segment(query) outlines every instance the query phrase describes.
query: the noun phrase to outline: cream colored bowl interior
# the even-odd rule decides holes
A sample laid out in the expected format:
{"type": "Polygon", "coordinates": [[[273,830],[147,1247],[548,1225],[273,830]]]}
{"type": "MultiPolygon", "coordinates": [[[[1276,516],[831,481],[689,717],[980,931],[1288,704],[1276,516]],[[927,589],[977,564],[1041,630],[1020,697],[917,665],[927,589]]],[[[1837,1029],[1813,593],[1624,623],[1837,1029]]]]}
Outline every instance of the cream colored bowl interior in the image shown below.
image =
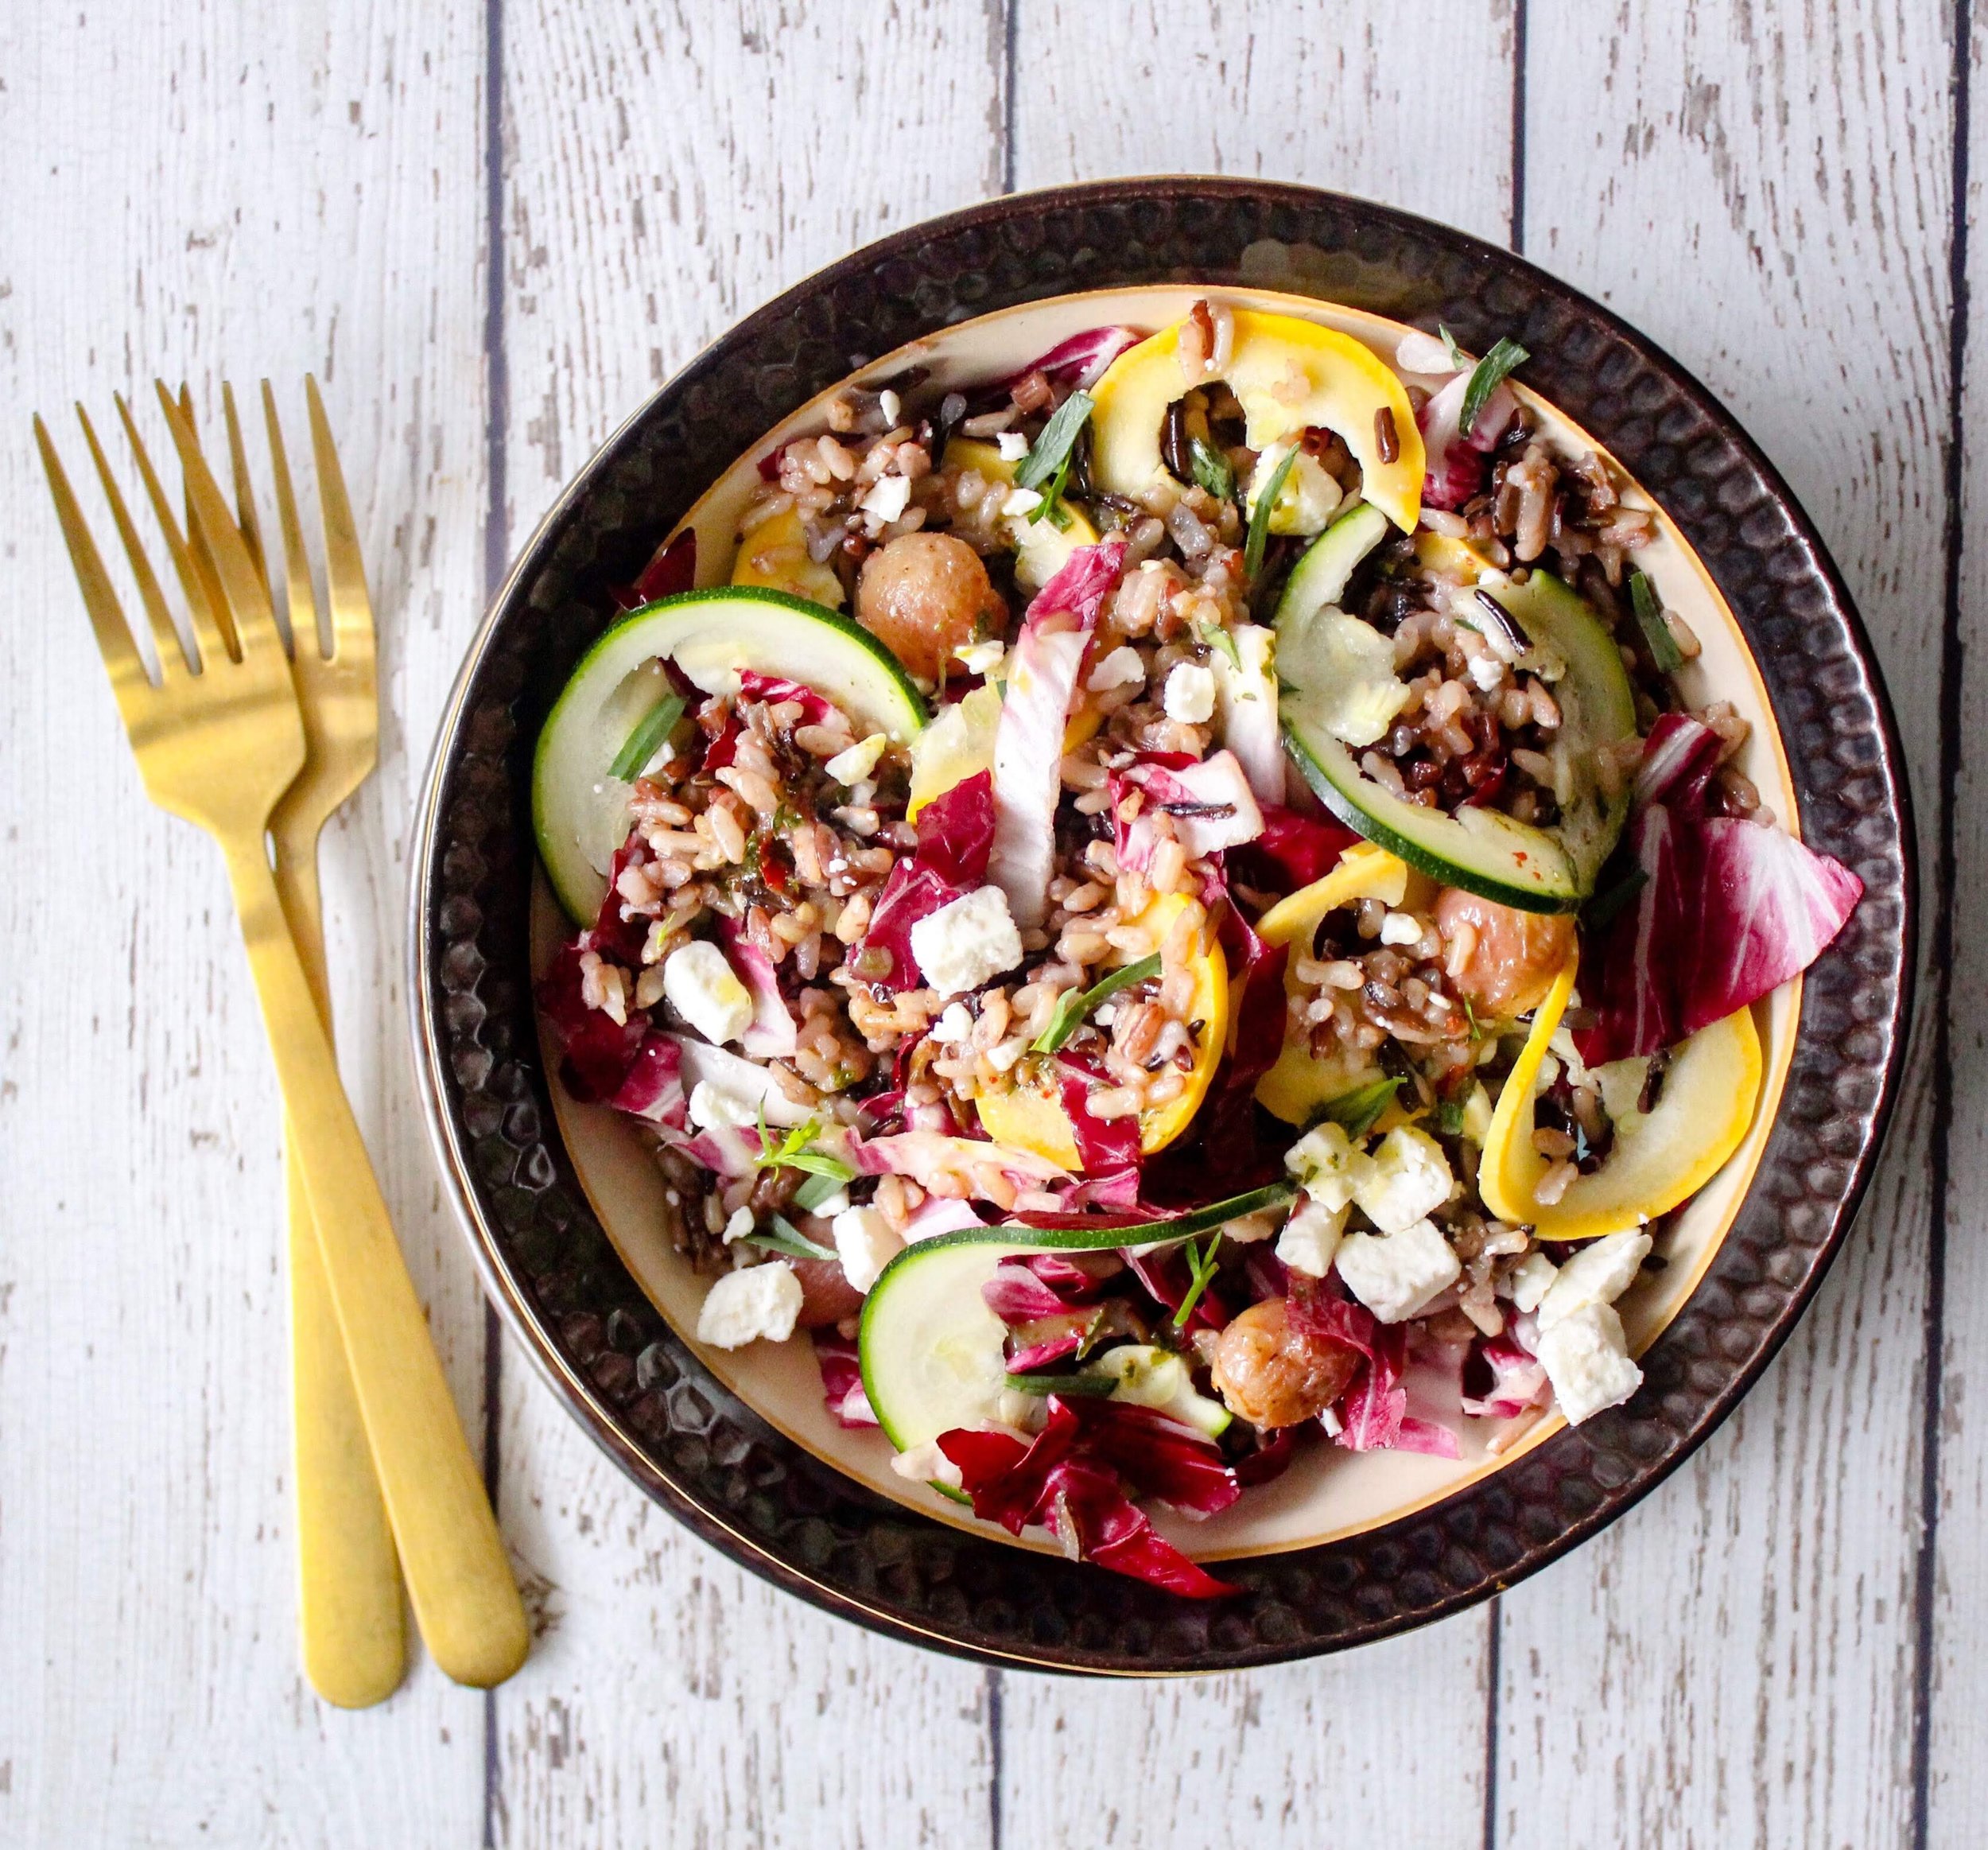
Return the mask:
{"type": "MultiPolygon", "coordinates": [[[[804,1338],[727,1353],[701,1348],[693,1337],[705,1285],[661,1233],[663,1180],[633,1126],[613,1112],[574,1102],[553,1078],[551,1087],[558,1122],[583,1187],[619,1254],[658,1310],[717,1378],[774,1427],[875,1491],[945,1522],[998,1535],[953,1503],[890,1471],[891,1447],[879,1432],[844,1430],[827,1415],[812,1347],[804,1338]]],[[[1543,1421],[1502,1456],[1488,1456],[1482,1444],[1489,1424],[1451,1415],[1463,1456],[1457,1461],[1388,1452],[1354,1454],[1330,1445],[1310,1448],[1280,1479],[1250,1491],[1226,1513],[1198,1523],[1155,1509],[1155,1525],[1202,1560],[1293,1549],[1335,1539],[1400,1518],[1514,1461],[1561,1429],[1558,1416],[1543,1421]]],[[[1166,286],[1110,290],[1045,301],[978,318],[883,356],[853,376],[856,383],[882,381],[914,363],[928,367],[941,386],[981,381],[1013,372],[1068,336],[1107,322],[1154,330],[1178,319],[1201,296],[1301,317],[1350,333],[1390,362],[1405,327],[1369,313],[1267,290],[1166,286]]],[[[1657,1247],[1668,1267],[1644,1277],[1620,1306],[1635,1351],[1642,1353],[1682,1308],[1714,1257],[1761,1159],[1792,1059],[1800,998],[1799,979],[1756,1008],[1765,1050],[1763,1092],[1753,1125],[1734,1157],[1673,1221],[1657,1247]]],[[[1656,509],[1660,537],[1638,556],[1669,607],[1685,616],[1703,645],[1683,678],[1691,705],[1726,698],[1753,724],[1741,765],[1786,825],[1796,818],[1792,781],[1761,678],[1733,616],[1696,555],[1661,509],[1656,509]]],[[[755,463],[773,444],[822,428],[826,392],[755,441],[692,509],[702,585],[727,581],[739,516],[758,480],[755,463]]],[[[534,896],[534,968],[542,970],[567,925],[541,873],[534,896]]],[[[1543,401],[1525,394],[1557,445],[1574,450],[1602,446],[1543,401]]],[[[1022,1545],[1054,1549],[1047,1537],[1031,1530],[1022,1545]]],[[[1631,504],[1655,507],[1632,486],[1631,504]]]]}

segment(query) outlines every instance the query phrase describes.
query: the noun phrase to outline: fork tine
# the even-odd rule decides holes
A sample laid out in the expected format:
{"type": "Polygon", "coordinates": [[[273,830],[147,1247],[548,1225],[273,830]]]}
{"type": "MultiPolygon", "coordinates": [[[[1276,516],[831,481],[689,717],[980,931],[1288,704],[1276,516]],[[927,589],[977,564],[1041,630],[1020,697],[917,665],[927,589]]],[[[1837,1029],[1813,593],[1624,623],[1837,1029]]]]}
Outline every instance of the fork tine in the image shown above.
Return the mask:
{"type": "Polygon", "coordinates": [[[180,457],[189,496],[222,581],[227,604],[234,612],[245,655],[265,647],[281,648],[266,584],[256,575],[243,541],[195,438],[162,382],[155,382],[155,389],[180,457]]]}
{"type": "Polygon", "coordinates": [[[184,595],[187,598],[198,655],[218,660],[227,652],[215,609],[200,578],[172,509],[128,406],[122,394],[114,394],[114,399],[184,595]]]}
{"type": "MultiPolygon", "coordinates": [[[[240,639],[210,549],[195,517],[195,504],[190,482],[183,493],[186,541],[195,567],[231,658],[239,661],[242,653],[240,639]]],[[[191,387],[182,382],[178,404],[190,431],[194,426],[191,387]]]]}
{"type": "Polygon", "coordinates": [[[87,413],[80,403],[76,409],[85,437],[149,620],[162,678],[170,680],[176,655],[191,670],[196,667],[181,637],[118,486],[87,413]]]}
{"type": "Polygon", "coordinates": [[[60,524],[95,638],[128,732],[133,729],[141,714],[140,703],[151,690],[149,678],[104,565],[42,420],[38,414],[33,418],[36,437],[60,524]]]}
{"type": "Polygon", "coordinates": [[[235,494],[238,523],[257,576],[268,584],[268,570],[254,488],[231,386],[223,380],[221,389],[235,494]]]}
{"type": "Polygon", "coordinates": [[[351,650],[362,648],[370,657],[376,644],[361,552],[350,503],[328,422],[315,378],[307,374],[305,384],[326,547],[328,586],[332,605],[334,655],[342,659],[351,650]]]}
{"type": "Polygon", "coordinates": [[[266,379],[260,384],[273,468],[279,527],[284,547],[289,621],[294,647],[301,649],[304,638],[321,658],[324,642],[320,632],[308,559],[302,537],[293,489],[272,389],[266,379]]]}

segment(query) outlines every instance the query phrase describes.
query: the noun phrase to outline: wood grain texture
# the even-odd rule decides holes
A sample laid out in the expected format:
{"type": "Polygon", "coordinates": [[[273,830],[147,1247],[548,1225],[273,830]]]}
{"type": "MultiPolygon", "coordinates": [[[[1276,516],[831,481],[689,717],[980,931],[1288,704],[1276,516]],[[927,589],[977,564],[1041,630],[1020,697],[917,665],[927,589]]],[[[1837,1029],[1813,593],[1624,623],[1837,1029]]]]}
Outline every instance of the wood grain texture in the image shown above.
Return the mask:
{"type": "MultiPolygon", "coordinates": [[[[512,546],[602,437],[712,337],[776,290],[867,239],[999,187],[997,35],[978,0],[853,10],[831,6],[518,6],[505,14],[505,338],[511,409],[507,434],[512,546]]],[[[495,1840],[506,1844],[945,1844],[985,1840],[991,1758],[983,1673],[838,1624],[736,1568],[647,1503],[575,1428],[513,1351],[504,1374],[503,1518],[559,1616],[522,1674],[497,1695],[495,1840]]]]}
{"type": "MultiPolygon", "coordinates": [[[[1947,398],[1950,38],[1942,10],[1912,4],[1615,10],[1602,31],[1591,10],[1555,2],[1530,9],[1526,212],[1530,255],[1616,307],[1705,377],[1780,465],[1829,542],[1870,625],[1899,709],[1924,831],[1932,832],[1945,499],[1942,464],[1947,398]]],[[[1884,1846],[1912,1841],[1911,1768],[1928,1189],[1929,1059],[1922,1035],[1877,1186],[1821,1296],[1744,1410],[1674,1482],[1596,1542],[1506,1599],[1497,1821],[1501,1842],[1571,1840],[1606,1805],[1627,1841],[1884,1846]]]]}
{"type": "Polygon", "coordinates": [[[481,30],[416,5],[328,4],[291,29],[241,9],[7,10],[0,139],[10,192],[0,262],[0,391],[11,671],[1,678],[0,1167],[10,1192],[0,1268],[0,1839],[10,1843],[339,1844],[460,1840],[482,1782],[481,1701],[423,1665],[386,1708],[345,1716],[311,1696],[296,1657],[278,1099],[219,862],[209,842],[144,803],[25,436],[30,405],[49,413],[72,465],[84,461],[67,398],[107,416],[114,389],[147,398],[153,374],[190,378],[204,418],[218,418],[218,379],[276,381],[294,437],[304,435],[301,374],[318,372],[340,438],[377,593],[384,717],[381,772],[327,842],[327,914],[347,1080],[473,1431],[480,1373],[480,1316],[468,1256],[441,1212],[406,1059],[400,982],[405,816],[440,698],[475,611],[482,429],[476,309],[482,223],[452,177],[477,163],[481,30]],[[78,884],[76,854],[97,845],[99,892],[78,884]]]}

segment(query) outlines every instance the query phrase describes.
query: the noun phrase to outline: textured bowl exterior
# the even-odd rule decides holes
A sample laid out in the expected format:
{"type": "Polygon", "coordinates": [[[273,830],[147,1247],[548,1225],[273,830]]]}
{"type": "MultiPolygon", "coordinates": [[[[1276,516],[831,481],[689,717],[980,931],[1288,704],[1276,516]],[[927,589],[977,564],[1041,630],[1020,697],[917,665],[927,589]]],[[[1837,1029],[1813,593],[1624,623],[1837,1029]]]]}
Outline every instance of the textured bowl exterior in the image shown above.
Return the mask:
{"type": "Polygon", "coordinates": [[[1110,1674],[1204,1673],[1307,1656],[1421,1625],[1509,1585],[1599,1530],[1675,1468],[1727,1415],[1789,1333],[1847,1232],[1890,1112],[1909,1018],[1914,916],[1912,835],[1898,740],[1864,630],[1819,538],[1770,464],[1698,383],[1609,313],[1516,257],[1456,231],[1349,197],[1256,181],[1174,178],[1111,182],[1005,198],[907,230],[838,262],[750,317],[665,387],[590,462],[528,544],[476,638],[437,741],[414,873],[410,998],[432,1129],[492,1297],[573,1413],[646,1493],[740,1563],[826,1609],[899,1637],[992,1662],[1110,1674]],[[1268,286],[1324,296],[1432,328],[1439,319],[1477,351],[1510,333],[1532,352],[1528,381],[1604,442],[1679,523],[1734,609],[1760,664],[1793,773],[1804,838],[1861,874],[1866,899],[1804,986],[1797,1047],[1777,1121],[1752,1187],[1699,1289],[1644,1359],[1645,1386],[1633,1398],[1413,1517],[1342,1541],[1221,1566],[1241,1595],[1204,1604],[930,1522],[865,1491],[767,1426],[718,1384],[664,1324],[618,1260],[579,1187],[554,1123],[533,1017],[529,969],[530,752],[540,721],[575,661],[615,614],[609,587],[627,581],[740,446],[864,360],[965,317],[1081,289],[1186,280],[1268,286]]]}

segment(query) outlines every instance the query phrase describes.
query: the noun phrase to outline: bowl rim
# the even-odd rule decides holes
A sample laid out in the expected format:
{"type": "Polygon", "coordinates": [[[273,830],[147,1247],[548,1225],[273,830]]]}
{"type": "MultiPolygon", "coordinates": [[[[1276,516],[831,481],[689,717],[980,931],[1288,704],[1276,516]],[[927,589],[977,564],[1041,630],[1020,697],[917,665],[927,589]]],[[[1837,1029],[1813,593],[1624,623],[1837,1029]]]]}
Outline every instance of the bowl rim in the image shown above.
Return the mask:
{"type": "MultiPolygon", "coordinates": [[[[1413,1628],[1476,1605],[1557,1560],[1640,1502],[1701,1447],[1757,1382],[1804,1316],[1855,1225],[1892,1123],[1913,1036],[1920,919],[1914,804],[1897,721],[1870,635],[1833,555],[1777,467],[1693,371],[1612,310],[1523,256],[1437,220],[1350,194],[1285,181],[1182,173],[1135,176],[1008,193],[908,224],[819,267],[725,328],[622,419],[561,488],[518,550],[483,611],[440,713],[421,780],[409,873],[406,952],[410,1038],[428,1134],[485,1290],[544,1382],[623,1473],[693,1532],[761,1576],[826,1610],[891,1636],[981,1663],[1055,1673],[1143,1677],[1191,1675],[1309,1658],[1413,1628]],[[1206,1663],[1175,1667],[1042,1655],[926,1627],[901,1609],[869,1603],[798,1568],[658,1470],[623,1429],[623,1421],[560,1351],[499,1249],[445,1102],[445,1050],[431,975],[436,841],[449,768],[460,750],[464,708],[498,628],[527,580],[543,568],[545,548],[662,398],[683,392],[735,349],[745,347],[824,290],[910,252],[934,237],[989,227],[1030,208],[1074,209],[1153,197],[1336,207],[1525,278],[1542,293],[1571,303],[1667,377],[1758,479],[1811,558],[1869,679],[1879,768],[1893,790],[1899,874],[1896,1004],[1884,1023],[1893,1037],[1869,1111],[1870,1125],[1835,1196],[1835,1226],[1746,1361],[1731,1367],[1676,1444],[1625,1487],[1609,1490],[1589,1512],[1565,1519],[1551,1537],[1528,1542],[1515,1570],[1326,1637],[1218,1651],[1206,1663]]],[[[1037,298],[1091,292],[1079,286],[1043,290],[1037,298]]]]}

